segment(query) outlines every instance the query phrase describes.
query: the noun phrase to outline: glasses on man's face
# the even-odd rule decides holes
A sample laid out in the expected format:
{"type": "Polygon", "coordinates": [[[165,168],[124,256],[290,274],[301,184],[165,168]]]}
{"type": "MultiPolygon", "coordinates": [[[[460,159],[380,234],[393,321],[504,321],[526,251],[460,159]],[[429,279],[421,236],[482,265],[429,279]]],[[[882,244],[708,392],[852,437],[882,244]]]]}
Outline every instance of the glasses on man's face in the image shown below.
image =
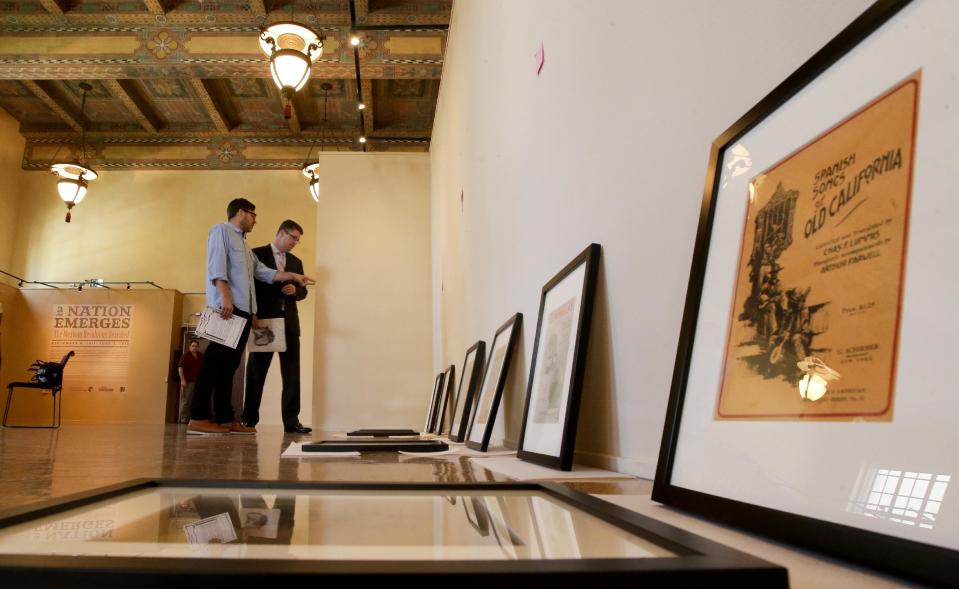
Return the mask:
{"type": "Polygon", "coordinates": [[[244,209],[244,212],[250,215],[254,218],[254,220],[256,219],[257,215],[254,211],[244,209]]]}
{"type": "Polygon", "coordinates": [[[287,230],[284,230],[284,234],[285,233],[290,237],[292,241],[296,242],[300,242],[301,235],[293,233],[287,230]]]}

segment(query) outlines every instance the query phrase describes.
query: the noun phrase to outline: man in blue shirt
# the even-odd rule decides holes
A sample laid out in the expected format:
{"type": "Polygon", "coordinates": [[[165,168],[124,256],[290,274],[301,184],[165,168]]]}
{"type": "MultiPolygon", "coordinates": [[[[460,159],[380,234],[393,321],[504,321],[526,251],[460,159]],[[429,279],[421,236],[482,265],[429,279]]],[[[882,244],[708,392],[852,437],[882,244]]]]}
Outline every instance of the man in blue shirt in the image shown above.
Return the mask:
{"type": "Polygon", "coordinates": [[[218,310],[221,317],[227,320],[234,315],[247,319],[236,349],[210,341],[196,383],[187,433],[199,435],[231,434],[255,434],[255,428],[245,426],[236,420],[231,400],[233,376],[239,365],[257,309],[254,287],[254,279],[269,283],[289,281],[305,286],[316,282],[304,275],[272,269],[263,264],[252,252],[246,242],[245,235],[252,230],[256,222],[255,206],[243,197],[231,201],[227,208],[228,222],[212,226],[208,237],[206,275],[206,304],[218,310]],[[213,410],[211,415],[211,396],[213,400],[213,410]]]}

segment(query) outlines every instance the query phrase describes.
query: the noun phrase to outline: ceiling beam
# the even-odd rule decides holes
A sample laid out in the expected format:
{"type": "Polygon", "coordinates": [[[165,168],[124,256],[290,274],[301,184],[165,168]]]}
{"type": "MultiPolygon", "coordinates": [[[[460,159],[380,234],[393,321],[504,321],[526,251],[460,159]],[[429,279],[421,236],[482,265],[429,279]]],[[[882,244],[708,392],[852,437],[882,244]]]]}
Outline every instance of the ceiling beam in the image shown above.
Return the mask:
{"type": "Polygon", "coordinates": [[[65,14],[63,8],[61,4],[58,0],[40,0],[40,4],[42,5],[45,10],[51,14],[58,16],[62,16],[65,14]]]}
{"type": "Polygon", "coordinates": [[[117,80],[102,80],[103,83],[115,98],[119,99],[139,123],[143,129],[151,133],[156,133],[159,127],[153,122],[152,117],[147,116],[145,108],[136,102],[134,94],[128,87],[129,81],[122,82],[117,80]]]}
{"type": "Polygon", "coordinates": [[[369,11],[369,0],[355,0],[355,16],[358,23],[365,20],[368,15],[369,11]]]}
{"type": "Polygon", "coordinates": [[[32,80],[23,80],[22,83],[27,88],[73,129],[78,132],[82,132],[82,125],[78,119],[65,110],[66,109],[36,82],[32,80]]]}
{"type": "Polygon", "coordinates": [[[215,128],[222,133],[228,133],[230,130],[230,126],[220,107],[215,102],[203,79],[193,78],[190,82],[205,110],[213,123],[215,128]]]}
{"type": "Polygon", "coordinates": [[[266,18],[267,12],[263,0],[251,0],[250,5],[251,11],[254,17],[261,17],[266,18]]]}
{"type": "Polygon", "coordinates": [[[373,87],[372,80],[365,79],[361,81],[361,96],[366,108],[363,110],[364,116],[364,127],[363,132],[368,139],[372,134],[374,129],[373,104],[373,87]]]}
{"type": "Polygon", "coordinates": [[[155,15],[164,16],[166,12],[165,8],[160,0],[143,0],[150,14],[155,15]]]}

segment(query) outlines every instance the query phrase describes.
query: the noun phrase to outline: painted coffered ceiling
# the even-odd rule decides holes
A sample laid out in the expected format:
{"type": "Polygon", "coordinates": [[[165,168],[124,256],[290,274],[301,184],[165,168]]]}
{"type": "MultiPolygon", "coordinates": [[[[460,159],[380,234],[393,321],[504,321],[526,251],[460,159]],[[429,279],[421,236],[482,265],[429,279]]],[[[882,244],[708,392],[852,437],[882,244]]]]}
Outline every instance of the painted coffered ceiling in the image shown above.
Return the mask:
{"type": "Polygon", "coordinates": [[[452,0],[182,1],[38,0],[0,3],[0,106],[16,119],[25,138],[24,169],[47,169],[54,158],[62,159],[78,150],[80,128],[85,128],[91,165],[97,169],[276,169],[301,167],[309,150],[427,151],[445,53],[452,0]],[[262,25],[291,19],[316,29],[325,37],[322,57],[314,64],[310,82],[295,97],[292,117],[284,119],[283,102],[256,40],[262,25]],[[81,81],[92,84],[81,114],[81,81]],[[324,84],[329,82],[327,122],[323,124],[324,84]],[[361,45],[352,47],[349,37],[358,34],[361,45]],[[367,106],[362,112],[356,107],[360,96],[367,106]],[[369,138],[365,145],[358,142],[360,134],[369,138]]]}

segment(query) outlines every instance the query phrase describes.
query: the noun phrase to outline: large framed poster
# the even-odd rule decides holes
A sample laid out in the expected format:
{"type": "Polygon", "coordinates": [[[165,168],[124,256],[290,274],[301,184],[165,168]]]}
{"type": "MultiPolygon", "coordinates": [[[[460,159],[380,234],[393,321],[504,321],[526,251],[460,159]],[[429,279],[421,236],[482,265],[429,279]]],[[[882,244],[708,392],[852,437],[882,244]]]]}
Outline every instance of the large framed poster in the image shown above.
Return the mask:
{"type": "Polygon", "coordinates": [[[959,465],[950,449],[959,441],[953,380],[943,368],[952,365],[959,301],[953,293],[959,274],[948,253],[954,250],[950,220],[959,216],[951,172],[959,147],[959,114],[951,104],[959,92],[959,13],[955,4],[937,0],[879,1],[713,143],[653,499],[930,583],[954,583],[959,576],[959,519],[951,506],[951,478],[959,465]]]}

